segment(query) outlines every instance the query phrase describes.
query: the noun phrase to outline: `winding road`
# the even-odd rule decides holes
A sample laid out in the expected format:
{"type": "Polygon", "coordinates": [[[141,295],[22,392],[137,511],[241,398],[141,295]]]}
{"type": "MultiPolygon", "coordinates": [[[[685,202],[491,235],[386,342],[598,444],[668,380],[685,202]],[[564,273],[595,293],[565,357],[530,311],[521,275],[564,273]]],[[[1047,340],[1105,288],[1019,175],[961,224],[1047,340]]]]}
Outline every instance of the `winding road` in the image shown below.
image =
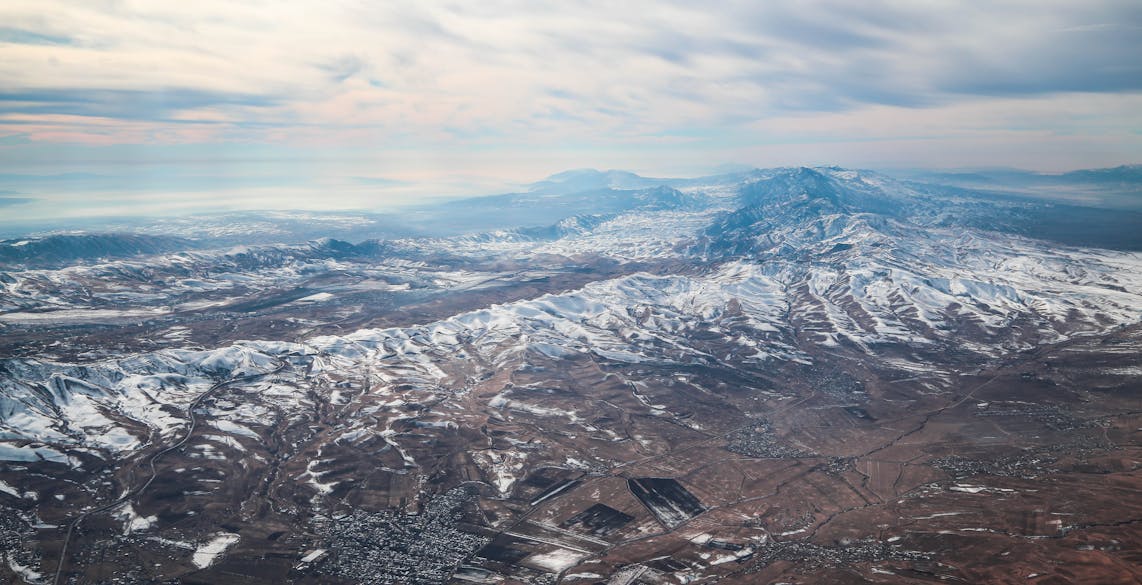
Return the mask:
{"type": "Polygon", "coordinates": [[[274,370],[269,372],[249,374],[218,382],[194,399],[188,406],[186,411],[190,424],[186,433],[181,439],[153,454],[147,462],[151,474],[144,483],[130,490],[116,500],[83,513],[70,523],[61,549],[59,561],[51,585],[58,585],[64,569],[67,565],[69,545],[73,535],[85,519],[93,515],[109,511],[142,494],[153,482],[158,474],[156,464],[163,456],[184,446],[191,438],[197,425],[195,410],[205,400],[218,390],[234,383],[250,381],[269,375],[279,373],[287,367],[289,363],[283,362],[274,370]]]}

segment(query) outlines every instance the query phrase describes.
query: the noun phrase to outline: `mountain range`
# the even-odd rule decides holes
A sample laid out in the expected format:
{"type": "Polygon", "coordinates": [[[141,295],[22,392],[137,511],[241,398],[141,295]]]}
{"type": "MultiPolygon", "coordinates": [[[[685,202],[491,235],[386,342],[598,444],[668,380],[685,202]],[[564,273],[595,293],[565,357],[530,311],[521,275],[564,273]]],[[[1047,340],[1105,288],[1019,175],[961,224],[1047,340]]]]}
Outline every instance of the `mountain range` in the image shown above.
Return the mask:
{"type": "MultiPolygon", "coordinates": [[[[287,214],[264,235],[242,233],[251,216],[205,217],[172,236],[155,233],[167,220],[114,233],[31,235],[0,244],[0,525],[0,576],[30,582],[524,583],[991,582],[1129,582],[1138,578],[1139,530],[1139,381],[1142,374],[1142,211],[1032,197],[989,174],[895,178],[869,171],[823,167],[760,169],[694,179],[652,179],[621,171],[568,171],[516,193],[455,201],[391,216],[330,216],[311,224],[287,214]]],[[[1045,178],[1053,185],[1108,180],[1137,187],[1135,168],[1045,178]]]]}

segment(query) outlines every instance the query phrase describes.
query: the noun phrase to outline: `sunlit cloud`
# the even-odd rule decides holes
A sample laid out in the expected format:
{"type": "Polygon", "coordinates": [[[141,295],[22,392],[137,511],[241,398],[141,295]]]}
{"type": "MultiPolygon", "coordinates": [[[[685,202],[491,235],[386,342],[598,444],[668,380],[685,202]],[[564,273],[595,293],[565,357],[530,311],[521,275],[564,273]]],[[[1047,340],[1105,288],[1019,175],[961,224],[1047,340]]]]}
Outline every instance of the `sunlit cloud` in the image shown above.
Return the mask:
{"type": "MultiPolygon", "coordinates": [[[[11,0],[0,8],[0,136],[20,136],[32,143],[169,146],[178,144],[271,145],[318,151],[343,147],[385,160],[460,160],[475,168],[499,156],[499,166],[531,164],[518,178],[572,162],[662,170],[682,159],[709,166],[729,160],[764,165],[778,144],[817,145],[841,164],[897,164],[888,145],[951,142],[953,155],[908,162],[933,166],[976,164],[968,144],[1032,144],[1053,153],[1042,166],[1081,166],[1099,160],[1108,165],[1142,158],[1138,110],[1142,81],[1142,5],[1132,1],[959,3],[869,2],[714,3],[483,2],[470,6],[421,2],[168,2],[138,3],[11,0]],[[1077,146],[1083,154],[1069,164],[1064,152],[1077,146]],[[884,144],[882,150],[853,146],[870,140],[884,144]]],[[[1027,157],[1011,155],[995,164],[1028,164],[1027,157]]],[[[27,145],[0,145],[10,155],[27,145]]]]}

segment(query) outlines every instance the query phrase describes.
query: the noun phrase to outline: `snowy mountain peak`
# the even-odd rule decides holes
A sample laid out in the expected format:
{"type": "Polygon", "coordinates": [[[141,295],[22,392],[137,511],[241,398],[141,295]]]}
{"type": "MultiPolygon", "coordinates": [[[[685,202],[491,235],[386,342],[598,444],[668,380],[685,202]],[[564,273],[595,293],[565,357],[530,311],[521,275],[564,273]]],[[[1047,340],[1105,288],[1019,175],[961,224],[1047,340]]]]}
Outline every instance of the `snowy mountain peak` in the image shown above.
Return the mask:
{"type": "Polygon", "coordinates": [[[603,189],[637,189],[655,186],[663,184],[662,180],[642,177],[629,171],[613,170],[601,171],[594,169],[580,169],[566,171],[552,175],[544,180],[529,185],[528,191],[534,193],[564,194],[603,189]]]}

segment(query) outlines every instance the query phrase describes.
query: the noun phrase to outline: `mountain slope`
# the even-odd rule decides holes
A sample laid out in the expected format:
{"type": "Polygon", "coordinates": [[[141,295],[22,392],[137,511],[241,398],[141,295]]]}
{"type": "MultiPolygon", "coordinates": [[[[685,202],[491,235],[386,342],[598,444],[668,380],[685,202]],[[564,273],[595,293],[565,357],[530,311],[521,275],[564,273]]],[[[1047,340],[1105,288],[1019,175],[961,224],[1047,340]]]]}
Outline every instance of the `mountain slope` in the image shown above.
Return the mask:
{"type": "MultiPolygon", "coordinates": [[[[1052,572],[1057,581],[1113,581],[1129,574],[1142,506],[1123,496],[1139,485],[1137,384],[1142,367],[1142,253],[1067,246],[1010,232],[1038,206],[968,191],[906,183],[864,171],[795,168],[766,170],[676,184],[570,194],[528,193],[466,202],[460,207],[474,214],[551,201],[550,223],[447,237],[276,245],[171,253],[59,269],[11,270],[2,279],[5,333],[40,341],[43,349],[0,361],[0,523],[27,537],[0,539],[5,559],[46,574],[56,566],[60,539],[71,539],[62,574],[93,581],[112,568],[140,580],[351,582],[677,582],[995,581],[1046,570],[1043,559],[1070,558],[1083,574],[1052,572]],[[120,345],[71,355],[50,343],[74,329],[120,345]],[[176,332],[191,327],[212,331],[217,342],[194,347],[176,332]],[[88,322],[77,316],[103,310],[133,311],[119,321],[88,322]],[[132,338],[121,331],[162,331],[168,342],[132,338]]],[[[590,173],[563,181],[636,181],[627,175],[590,173]]]]}

